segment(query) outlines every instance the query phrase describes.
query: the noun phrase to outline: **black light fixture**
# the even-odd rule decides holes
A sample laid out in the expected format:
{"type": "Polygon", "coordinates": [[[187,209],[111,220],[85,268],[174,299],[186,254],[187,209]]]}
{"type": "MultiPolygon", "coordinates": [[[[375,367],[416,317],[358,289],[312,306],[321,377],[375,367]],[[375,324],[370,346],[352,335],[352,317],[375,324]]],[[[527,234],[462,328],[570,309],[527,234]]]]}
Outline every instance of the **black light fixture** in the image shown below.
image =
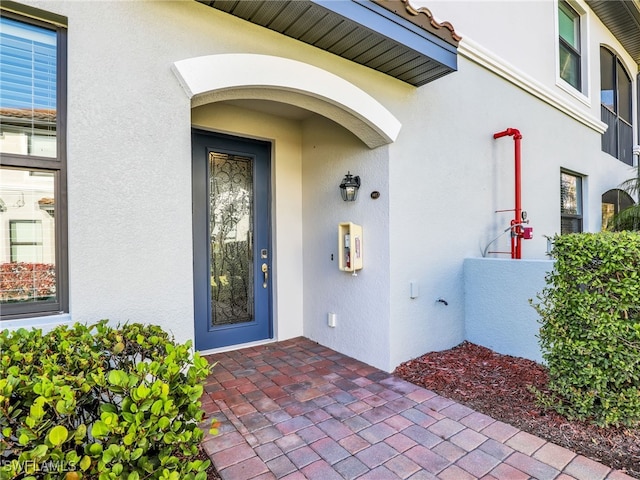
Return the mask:
{"type": "Polygon", "coordinates": [[[356,200],[358,191],[361,185],[359,176],[352,176],[349,171],[343,179],[340,185],[341,194],[343,200],[351,202],[356,200]]]}

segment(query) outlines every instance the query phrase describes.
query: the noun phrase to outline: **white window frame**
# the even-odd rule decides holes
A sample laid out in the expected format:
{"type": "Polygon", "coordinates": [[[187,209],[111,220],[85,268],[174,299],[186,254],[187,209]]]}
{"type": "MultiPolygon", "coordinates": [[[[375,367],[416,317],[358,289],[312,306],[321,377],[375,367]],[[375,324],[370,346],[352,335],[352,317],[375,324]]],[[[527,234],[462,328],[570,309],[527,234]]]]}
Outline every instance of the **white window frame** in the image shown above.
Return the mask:
{"type": "Polygon", "coordinates": [[[579,16],[580,42],[580,89],[577,89],[572,85],[564,80],[560,75],[560,44],[559,17],[558,13],[560,6],[561,0],[554,0],[554,19],[555,51],[555,64],[556,86],[589,107],[591,106],[590,94],[591,78],[591,73],[589,68],[590,52],[589,31],[590,15],[588,7],[583,1],[577,0],[564,0],[579,16]]]}

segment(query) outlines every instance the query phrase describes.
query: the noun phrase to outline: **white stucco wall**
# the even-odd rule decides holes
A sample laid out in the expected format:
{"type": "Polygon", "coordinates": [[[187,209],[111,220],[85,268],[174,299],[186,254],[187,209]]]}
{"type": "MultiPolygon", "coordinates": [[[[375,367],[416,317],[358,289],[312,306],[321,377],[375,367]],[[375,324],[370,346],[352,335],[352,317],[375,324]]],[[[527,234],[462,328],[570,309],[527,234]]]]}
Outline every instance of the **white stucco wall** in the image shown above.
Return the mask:
{"type": "MultiPolygon", "coordinates": [[[[28,4],[69,17],[68,166],[70,304],[72,320],[91,321],[105,318],[156,323],[172,331],[180,341],[193,338],[193,301],[190,125],[270,140],[274,144],[274,215],[276,335],[279,340],[300,334],[386,370],[428,351],[448,348],[465,339],[464,258],[479,256],[486,244],[506,227],[513,215],[494,211],[513,208],[513,139],[493,140],[492,134],[512,126],[522,132],[523,208],[528,211],[535,238],[522,244],[525,259],[545,259],[546,236],[559,232],[559,176],[561,167],[585,175],[585,229],[600,230],[600,195],[629,177],[629,168],[600,150],[598,87],[587,104],[561,92],[556,93],[588,118],[582,123],[460,54],[458,72],[418,88],[195,2],[24,1],[28,4]],[[403,125],[394,143],[371,149],[341,126],[314,114],[305,119],[291,119],[275,110],[265,113],[220,102],[192,110],[192,103],[172,68],[176,61],[221,53],[265,54],[305,62],[341,78],[367,93],[403,125]],[[359,224],[364,228],[364,268],[356,278],[337,270],[337,223],[345,220],[359,224]],[[359,201],[349,205],[340,199],[338,185],[347,171],[362,177],[359,201]],[[337,313],[337,327],[327,327],[326,313],[337,313]],[[419,296],[410,299],[410,282],[419,286],[419,296]],[[382,192],[378,201],[368,197],[373,189],[382,192]]],[[[548,54],[554,48],[553,1],[525,2],[444,2],[432,5],[439,19],[451,21],[458,30],[502,58],[501,68],[526,71],[549,89],[555,88],[555,62],[548,54]],[[522,35],[534,22],[536,35],[522,35]]],[[[591,41],[597,45],[613,40],[594,20],[591,41]]],[[[503,236],[494,249],[508,250],[508,236],[503,236]]],[[[592,61],[592,80],[598,76],[592,61]]]]}
{"type": "MultiPolygon", "coordinates": [[[[599,231],[601,222],[601,195],[629,177],[629,167],[601,151],[599,133],[472,62],[459,57],[459,71],[415,91],[408,110],[402,116],[403,128],[397,142],[390,147],[390,206],[392,362],[396,364],[430,350],[447,349],[464,339],[464,292],[462,286],[462,266],[464,257],[479,257],[489,242],[503,232],[513,217],[513,212],[495,212],[514,208],[514,140],[509,136],[494,141],[492,135],[509,127],[520,129],[522,136],[522,206],[528,213],[535,239],[523,241],[523,259],[545,259],[547,237],[560,232],[560,169],[565,168],[584,175],[584,228],[588,231],[599,231]],[[409,286],[412,281],[420,283],[420,298],[409,298],[409,286]],[[440,296],[448,302],[448,307],[436,301],[440,296]]],[[[509,252],[509,237],[506,233],[489,250],[509,252]]],[[[489,255],[501,259],[506,255],[489,255]]]]}
{"type": "Polygon", "coordinates": [[[583,0],[569,0],[573,7],[582,14],[581,29],[581,57],[586,64],[583,74],[585,85],[580,93],[559,78],[557,12],[559,0],[539,0],[511,2],[497,2],[477,0],[412,0],[411,4],[417,7],[424,6],[430,9],[439,21],[448,20],[455,26],[457,33],[463,37],[461,44],[463,51],[467,44],[478,45],[511,65],[520,72],[533,78],[562,100],[578,108],[588,110],[595,118],[600,119],[600,73],[599,48],[601,44],[608,45],[621,57],[633,78],[637,75],[638,67],[621,45],[611,34],[583,0]]]}
{"type": "Polygon", "coordinates": [[[192,274],[190,183],[190,103],[169,68],[178,48],[189,44],[172,26],[183,16],[171,5],[150,7],[144,3],[130,2],[117,7],[107,2],[42,2],[37,6],[69,17],[68,54],[68,178],[70,309],[74,321],[91,322],[105,317],[115,322],[140,322],[155,323],[172,332],[179,342],[193,337],[192,274]]]}
{"type": "Polygon", "coordinates": [[[553,269],[553,260],[528,260],[514,261],[501,259],[479,258],[467,258],[464,262],[464,279],[466,339],[473,343],[484,346],[498,353],[522,357],[541,363],[543,360],[537,337],[540,328],[539,317],[533,306],[529,305],[529,300],[539,303],[538,296],[546,286],[545,275],[553,269]]]}
{"type": "Polygon", "coordinates": [[[553,83],[555,78],[555,62],[549,60],[554,51],[555,39],[553,21],[548,20],[554,16],[554,0],[515,1],[517,2],[470,0],[411,0],[411,4],[417,7],[427,7],[439,21],[448,21],[452,23],[457,33],[465,39],[473,40],[498,56],[507,60],[517,68],[531,74],[546,83],[553,83]],[[523,32],[536,32],[529,36],[523,32]]]}
{"type": "MultiPolygon", "coordinates": [[[[154,323],[173,332],[179,342],[193,338],[193,272],[191,202],[191,102],[171,68],[177,60],[219,52],[232,52],[242,49],[264,51],[270,47],[279,50],[280,36],[256,27],[243,30],[248,24],[195,2],[34,2],[25,3],[69,17],[68,74],[68,164],[70,315],[72,321],[91,322],[105,317],[115,322],[134,321],[154,323]],[[211,28],[222,17],[225,21],[211,28]]],[[[300,157],[279,156],[274,184],[276,190],[291,193],[275,200],[277,227],[292,233],[275,241],[276,248],[289,252],[279,257],[282,266],[277,273],[278,289],[276,297],[291,295],[291,299],[278,303],[280,318],[287,320],[276,326],[278,334],[285,338],[302,334],[302,302],[300,237],[300,157]]],[[[235,132],[277,139],[280,149],[300,148],[299,143],[286,148],[291,133],[283,137],[273,132],[290,130],[267,119],[262,130],[248,132],[249,122],[235,132]]],[[[234,129],[226,124],[225,132],[234,129]]]]}
{"type": "Polygon", "coordinates": [[[392,370],[389,341],[391,334],[389,293],[389,178],[388,147],[380,147],[371,151],[352,135],[326,119],[314,118],[304,122],[303,171],[304,264],[304,332],[307,337],[385,370],[392,370]],[[342,222],[352,222],[363,227],[363,268],[355,276],[338,270],[338,225],[342,222]],[[357,201],[343,202],[338,185],[347,171],[360,176],[362,182],[357,201]],[[328,312],[336,313],[336,327],[329,327],[327,323],[328,312]],[[375,200],[370,197],[372,191],[379,191],[381,197],[375,200]]]}
{"type": "MultiPolygon", "coordinates": [[[[363,275],[356,295],[316,306],[323,316],[328,307],[339,313],[339,325],[331,338],[314,331],[317,314],[303,309],[305,297],[311,298],[324,280],[313,263],[306,268],[303,250],[312,253],[313,239],[308,247],[301,241],[304,228],[308,239],[324,234],[336,239],[335,224],[344,218],[326,216],[325,195],[308,204],[302,197],[306,187],[313,196],[318,185],[331,186],[332,194],[339,200],[337,185],[348,168],[358,170],[361,163],[372,164],[376,177],[368,176],[369,166],[364,170],[364,185],[380,177],[376,187],[387,192],[387,178],[385,149],[372,150],[334,122],[311,118],[311,127],[304,127],[310,140],[301,141],[302,120],[280,116],[276,107],[271,114],[249,110],[227,103],[204,104],[192,110],[191,99],[172,70],[175,62],[210,54],[245,52],[281,56],[317,65],[375,96],[396,82],[381,74],[235,18],[195,2],[118,2],[26,2],[69,18],[69,244],[71,320],[92,321],[101,318],[155,323],[172,331],[180,342],[193,337],[192,251],[190,126],[273,141],[274,297],[275,339],[284,339],[305,334],[356,357],[388,368],[388,287],[386,223],[364,227],[371,230],[371,264],[369,272],[381,268],[377,275],[363,275]],[[302,178],[303,150],[316,164],[317,172],[302,178]],[[370,305],[369,296],[381,299],[381,303],[370,305]],[[317,157],[314,147],[325,152],[317,157]],[[360,335],[369,329],[374,335],[360,335]]],[[[324,260],[336,246],[333,240],[322,247],[324,260]]],[[[327,296],[334,298],[341,287],[331,283],[327,296]]],[[[383,217],[388,213],[386,199],[379,201],[383,217]]],[[[287,101],[284,94],[268,100],[287,101]]],[[[368,220],[366,213],[353,221],[368,220]]],[[[411,89],[401,83],[400,91],[411,89]]]]}

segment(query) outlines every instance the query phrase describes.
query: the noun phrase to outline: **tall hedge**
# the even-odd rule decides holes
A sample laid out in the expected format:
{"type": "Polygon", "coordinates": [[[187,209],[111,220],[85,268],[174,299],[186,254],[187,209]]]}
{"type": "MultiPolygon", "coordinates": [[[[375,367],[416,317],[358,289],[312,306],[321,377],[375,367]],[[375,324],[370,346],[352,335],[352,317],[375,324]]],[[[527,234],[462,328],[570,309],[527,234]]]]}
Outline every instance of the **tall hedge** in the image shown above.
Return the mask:
{"type": "Polygon", "coordinates": [[[555,236],[552,254],[555,260],[554,270],[546,277],[547,286],[539,296],[540,303],[534,305],[541,317],[540,342],[544,359],[549,367],[551,396],[541,399],[544,404],[571,418],[588,420],[603,426],[612,425],[638,425],[640,421],[640,232],[603,233],[555,236]]]}

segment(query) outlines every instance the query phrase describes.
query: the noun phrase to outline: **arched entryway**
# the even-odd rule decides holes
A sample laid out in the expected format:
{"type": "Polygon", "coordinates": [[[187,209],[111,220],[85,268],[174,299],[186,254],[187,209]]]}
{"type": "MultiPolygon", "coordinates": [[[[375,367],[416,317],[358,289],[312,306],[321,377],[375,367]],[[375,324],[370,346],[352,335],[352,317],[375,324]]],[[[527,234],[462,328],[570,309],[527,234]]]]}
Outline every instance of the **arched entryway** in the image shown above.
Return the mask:
{"type": "MultiPolygon", "coordinates": [[[[311,225],[331,242],[335,211],[315,207],[315,200],[304,210],[305,199],[324,189],[331,193],[345,173],[338,164],[348,166],[362,162],[363,168],[373,168],[376,176],[385,176],[386,170],[378,168],[386,157],[387,150],[376,148],[392,143],[399,133],[400,123],[388,110],[363,90],[334,74],[305,63],[272,56],[244,54],[227,54],[201,57],[177,62],[173,68],[192,103],[192,126],[202,133],[207,131],[267,143],[271,161],[269,223],[265,228],[271,235],[271,247],[266,253],[253,242],[243,242],[255,249],[249,256],[256,263],[251,267],[254,292],[268,291],[274,320],[271,338],[281,339],[302,335],[304,285],[302,267],[304,252],[328,251],[332,245],[318,247],[314,242],[325,242],[313,234],[310,242],[304,240],[303,224],[311,225]],[[323,167],[320,172],[302,174],[303,157],[308,165],[316,163],[320,149],[323,167]],[[309,131],[315,135],[323,131],[327,133],[308,141],[309,131]],[[262,275],[263,264],[267,264],[268,276],[262,275]],[[318,221],[326,222],[326,227],[317,227],[318,221]]],[[[195,288],[202,292],[217,291],[230,277],[220,279],[218,273],[210,268],[200,268],[201,281],[197,279],[194,271],[195,288]]],[[[202,225],[210,216],[200,212],[200,220],[194,219],[194,239],[215,230],[202,225]]],[[[194,241],[194,266],[213,262],[211,253],[200,252],[194,241]]],[[[196,326],[196,344],[199,351],[223,346],[197,342],[203,329],[196,326]]],[[[314,269],[314,278],[327,279],[332,273],[330,261],[326,265],[329,271],[322,273],[314,269]]],[[[212,310],[211,306],[198,308],[203,299],[195,298],[196,316],[212,310]]],[[[229,345],[247,344],[241,337],[229,345]]],[[[377,203],[378,208],[388,208],[384,200],[377,203]]],[[[201,175],[193,175],[194,189],[201,175]]],[[[202,241],[203,246],[211,245],[211,241],[202,241]]],[[[199,160],[194,150],[194,163],[199,160]]],[[[211,331],[210,323],[204,330],[211,331]]],[[[209,153],[199,154],[203,159],[209,153]]],[[[374,180],[371,173],[366,179],[374,180]]]]}
{"type": "Polygon", "coordinates": [[[280,57],[252,54],[222,54],[191,58],[174,63],[174,70],[191,99],[193,107],[214,102],[242,99],[271,100],[300,107],[319,114],[332,120],[349,130],[371,148],[391,143],[395,140],[400,130],[401,124],[386,108],[365,92],[351,83],[325,70],[302,62],[280,57]]]}

